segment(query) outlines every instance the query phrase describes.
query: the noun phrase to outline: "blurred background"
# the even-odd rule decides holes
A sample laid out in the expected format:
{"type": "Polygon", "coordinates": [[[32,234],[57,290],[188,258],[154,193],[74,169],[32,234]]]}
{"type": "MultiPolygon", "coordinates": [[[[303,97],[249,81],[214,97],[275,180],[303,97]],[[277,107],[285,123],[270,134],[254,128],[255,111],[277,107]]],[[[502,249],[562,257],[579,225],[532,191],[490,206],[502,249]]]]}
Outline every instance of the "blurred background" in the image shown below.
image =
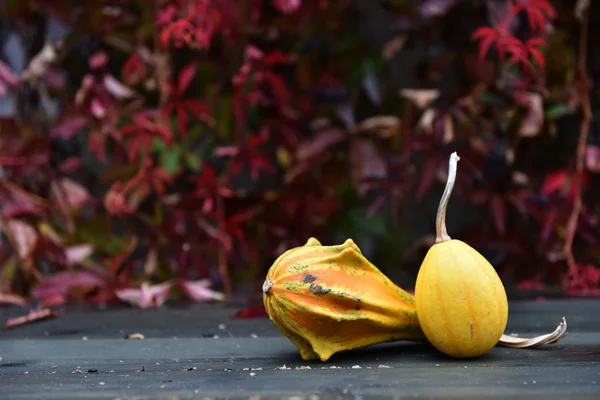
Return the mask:
{"type": "Polygon", "coordinates": [[[109,1],[41,0],[3,0],[0,21],[0,303],[8,304],[128,303],[141,307],[157,306],[172,298],[242,302],[261,301],[260,288],[268,269],[280,254],[315,237],[327,246],[352,238],[370,260],[403,289],[412,290],[420,263],[434,239],[437,206],[445,183],[450,152],[457,151],[461,159],[447,216],[448,234],[475,247],[495,266],[511,296],[595,296],[600,294],[599,209],[600,140],[596,118],[600,64],[599,1],[501,0],[117,0],[109,1]]]}

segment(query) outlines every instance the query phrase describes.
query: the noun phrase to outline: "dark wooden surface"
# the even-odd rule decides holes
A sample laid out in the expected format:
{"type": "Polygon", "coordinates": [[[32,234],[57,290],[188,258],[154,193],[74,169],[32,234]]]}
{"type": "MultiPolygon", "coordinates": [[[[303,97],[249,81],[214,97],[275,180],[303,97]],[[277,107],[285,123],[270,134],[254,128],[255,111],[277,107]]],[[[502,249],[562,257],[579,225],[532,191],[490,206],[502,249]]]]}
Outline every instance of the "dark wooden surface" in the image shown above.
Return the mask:
{"type": "MultiPolygon", "coordinates": [[[[564,315],[568,323],[568,335],[560,343],[534,350],[496,348],[480,359],[459,361],[447,358],[426,345],[406,343],[386,344],[334,356],[328,363],[302,361],[292,343],[280,334],[268,319],[232,320],[227,318],[238,309],[206,305],[172,306],[145,311],[128,308],[97,310],[71,308],[58,318],[0,332],[0,399],[192,399],[215,398],[256,399],[417,398],[474,399],[486,398],[545,399],[600,399],[600,300],[554,300],[542,302],[511,302],[508,333],[517,332],[523,337],[552,331],[564,315]],[[142,332],[145,340],[125,340],[125,335],[142,332]]],[[[0,311],[0,323],[24,310],[5,309],[0,311]]]]}

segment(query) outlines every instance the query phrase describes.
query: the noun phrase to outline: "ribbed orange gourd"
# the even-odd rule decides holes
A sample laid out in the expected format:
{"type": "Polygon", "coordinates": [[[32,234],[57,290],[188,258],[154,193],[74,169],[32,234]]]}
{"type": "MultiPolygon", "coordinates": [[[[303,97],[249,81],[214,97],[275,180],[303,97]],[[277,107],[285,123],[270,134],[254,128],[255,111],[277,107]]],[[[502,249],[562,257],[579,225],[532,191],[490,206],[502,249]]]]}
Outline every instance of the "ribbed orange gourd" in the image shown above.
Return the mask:
{"type": "Polygon", "coordinates": [[[350,238],[340,245],[324,246],[315,238],[310,238],[305,245],[291,249],[280,255],[269,270],[263,286],[263,300],[268,315],[277,328],[297,346],[303,359],[327,361],[336,352],[360,348],[379,343],[399,340],[424,341],[425,337],[419,326],[414,301],[414,297],[394,284],[363,256],[357,245],[350,238]]]}
{"type": "Polygon", "coordinates": [[[415,289],[415,298],[419,323],[429,342],[441,352],[453,357],[464,358],[481,356],[495,346],[503,335],[508,319],[508,301],[504,286],[493,266],[476,250],[462,241],[450,238],[447,233],[445,221],[447,205],[454,185],[459,157],[454,152],[450,157],[447,183],[439,205],[436,223],[436,242],[428,251],[418,272],[415,289]]]}

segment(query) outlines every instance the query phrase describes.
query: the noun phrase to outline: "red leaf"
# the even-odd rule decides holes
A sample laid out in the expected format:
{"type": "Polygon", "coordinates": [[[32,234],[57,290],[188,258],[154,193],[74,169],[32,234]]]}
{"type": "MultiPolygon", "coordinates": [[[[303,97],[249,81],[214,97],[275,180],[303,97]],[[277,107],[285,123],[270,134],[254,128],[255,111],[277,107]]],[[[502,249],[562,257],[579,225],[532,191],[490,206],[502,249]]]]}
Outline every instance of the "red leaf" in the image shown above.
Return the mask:
{"type": "Polygon", "coordinates": [[[540,290],[545,288],[545,286],[542,282],[531,280],[523,280],[517,283],[517,288],[520,289],[533,289],[540,290]]]}
{"type": "Polygon", "coordinates": [[[196,72],[196,68],[194,64],[189,64],[183,67],[179,75],[177,93],[180,97],[183,95],[189,86],[195,76],[196,72]]]}
{"type": "Polygon", "coordinates": [[[21,166],[26,163],[26,159],[22,157],[1,156],[0,157],[0,166],[7,167],[21,166]]]}
{"type": "Polygon", "coordinates": [[[187,100],[182,103],[187,107],[187,108],[195,117],[200,118],[206,121],[212,121],[212,117],[210,111],[204,102],[197,100],[187,100]]]}
{"type": "Polygon", "coordinates": [[[263,304],[259,304],[257,305],[251,306],[247,308],[237,312],[229,317],[231,319],[237,319],[258,318],[262,318],[269,317],[263,304]]]}
{"type": "Polygon", "coordinates": [[[59,165],[58,168],[61,172],[66,173],[72,173],[77,171],[80,167],[82,163],[81,158],[74,156],[68,158],[59,165]]]}
{"type": "Polygon", "coordinates": [[[541,226],[541,236],[545,241],[549,236],[554,226],[554,224],[558,216],[558,210],[555,208],[550,208],[544,215],[541,226]]]}
{"type": "Polygon", "coordinates": [[[11,218],[23,215],[34,214],[41,214],[47,210],[46,202],[42,199],[24,190],[19,186],[4,178],[0,178],[0,203],[1,211],[0,215],[4,218],[11,218]]]}
{"type": "Polygon", "coordinates": [[[141,288],[130,288],[117,290],[115,293],[120,300],[139,307],[143,309],[151,307],[159,307],[165,303],[168,298],[175,283],[174,281],[168,281],[160,284],[152,285],[146,282],[142,283],[141,288]]]}
{"type": "Polygon", "coordinates": [[[301,4],[301,0],[271,0],[272,3],[275,8],[282,13],[286,14],[290,14],[295,12],[300,8],[301,4]]]}
{"type": "Polygon", "coordinates": [[[85,293],[97,288],[106,287],[105,278],[89,271],[65,271],[54,274],[46,280],[37,285],[32,291],[32,296],[41,302],[49,299],[53,301],[57,298],[66,299],[72,292],[85,293]]]}
{"type": "Polygon", "coordinates": [[[176,108],[177,118],[177,125],[179,130],[179,134],[183,136],[187,134],[187,126],[188,120],[186,112],[182,107],[178,107],[176,108]]]}
{"type": "Polygon", "coordinates": [[[568,178],[568,174],[566,170],[561,170],[548,174],[545,179],[541,189],[541,194],[546,196],[551,194],[563,188],[566,184],[568,178]]]}
{"type": "Polygon", "coordinates": [[[179,280],[178,283],[179,286],[188,298],[195,301],[214,300],[224,300],[224,294],[211,290],[209,287],[211,283],[209,279],[203,279],[201,280],[191,281],[179,280]]]}
{"type": "Polygon", "coordinates": [[[437,173],[440,163],[439,157],[431,157],[426,161],[416,193],[417,199],[421,199],[429,190],[433,186],[435,182],[437,173]]]}

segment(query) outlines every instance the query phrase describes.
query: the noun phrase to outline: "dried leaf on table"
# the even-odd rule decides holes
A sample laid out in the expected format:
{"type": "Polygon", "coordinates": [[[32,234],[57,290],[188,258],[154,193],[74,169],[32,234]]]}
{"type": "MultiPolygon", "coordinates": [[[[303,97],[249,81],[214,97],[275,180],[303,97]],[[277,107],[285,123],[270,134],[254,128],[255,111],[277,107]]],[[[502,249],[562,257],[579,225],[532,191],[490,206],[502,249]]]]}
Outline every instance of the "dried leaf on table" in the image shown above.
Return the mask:
{"type": "Polygon", "coordinates": [[[8,329],[14,328],[19,326],[34,322],[57,317],[59,314],[47,308],[39,310],[31,310],[28,314],[21,316],[9,319],[5,324],[5,328],[8,329]]]}
{"type": "Polygon", "coordinates": [[[182,280],[178,281],[179,286],[188,298],[195,301],[217,300],[220,301],[225,299],[225,296],[221,293],[210,289],[211,281],[208,279],[201,279],[203,280],[189,281],[182,280]]]}
{"type": "Polygon", "coordinates": [[[165,303],[168,298],[175,283],[174,281],[168,281],[160,284],[150,285],[147,281],[141,284],[140,288],[131,288],[116,290],[115,294],[120,300],[139,307],[143,309],[151,307],[159,307],[165,303]]]}

